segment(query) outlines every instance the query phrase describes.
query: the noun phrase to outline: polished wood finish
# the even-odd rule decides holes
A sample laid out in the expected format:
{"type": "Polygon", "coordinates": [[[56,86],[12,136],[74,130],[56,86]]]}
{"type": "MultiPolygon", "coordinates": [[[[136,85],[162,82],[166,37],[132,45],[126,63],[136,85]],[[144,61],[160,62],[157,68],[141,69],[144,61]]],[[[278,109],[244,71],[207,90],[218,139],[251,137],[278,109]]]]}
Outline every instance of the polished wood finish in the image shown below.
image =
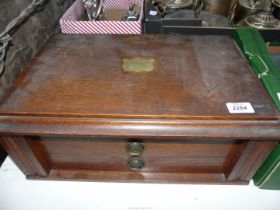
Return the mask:
{"type": "Polygon", "coordinates": [[[280,134],[279,114],[276,110],[270,97],[231,38],[220,36],[186,36],[172,35],[112,36],[56,35],[24,71],[10,91],[5,95],[0,104],[0,124],[1,142],[13,159],[29,179],[52,179],[114,181],[129,182],[171,182],[243,184],[248,182],[279,140],[280,134]],[[133,157],[126,152],[126,144],[133,141],[144,143],[144,152],[138,157],[145,162],[144,168],[138,171],[131,170],[126,163],[133,157]],[[153,62],[153,70],[149,72],[128,72],[123,69],[123,59],[147,59],[153,62]],[[230,114],[226,106],[226,102],[250,102],[256,113],[230,114]]]}
{"type": "Polygon", "coordinates": [[[1,166],[5,159],[7,155],[6,151],[4,149],[1,145],[0,143],[0,166],[1,166]]]}
{"type": "Polygon", "coordinates": [[[261,142],[263,143],[256,142],[250,141],[252,142],[248,142],[244,150],[238,160],[234,166],[233,170],[232,170],[227,178],[227,180],[240,180],[247,181],[249,182],[256,172],[261,165],[272,151],[278,144],[278,142],[261,142]]]}
{"type": "Polygon", "coordinates": [[[227,37],[215,37],[207,36],[202,38],[194,36],[145,36],[141,38],[137,36],[66,36],[58,35],[51,40],[41,56],[37,57],[33,64],[17,82],[14,91],[8,93],[5,102],[0,105],[0,114],[11,116],[49,116],[93,118],[172,119],[199,120],[211,119],[254,120],[278,120],[278,115],[271,103],[266,92],[261,83],[256,82],[256,75],[248,68],[248,64],[231,39],[227,37]],[[154,59],[154,70],[150,72],[137,73],[123,71],[123,60],[136,57],[154,59]],[[252,114],[230,114],[227,109],[226,102],[243,102],[248,101],[254,105],[256,113],[252,114]]]}
{"type": "Polygon", "coordinates": [[[154,173],[144,172],[142,173],[130,171],[105,171],[83,170],[59,170],[53,169],[48,177],[36,176],[27,176],[27,179],[52,180],[59,180],[90,181],[95,180],[93,181],[120,182],[147,183],[184,183],[195,184],[199,183],[208,184],[235,184],[244,185],[249,183],[247,182],[238,180],[234,181],[227,181],[223,173],[172,173],[174,172],[166,173],[154,173]]]}
{"type": "Polygon", "coordinates": [[[116,181],[141,182],[164,182],[177,183],[181,182],[192,183],[213,183],[246,184],[251,178],[267,156],[277,144],[277,142],[257,141],[243,141],[241,140],[233,141],[217,139],[193,139],[176,141],[167,139],[163,140],[151,139],[141,141],[145,146],[145,150],[141,157],[145,162],[145,167],[139,172],[133,172],[126,166],[130,156],[125,152],[127,141],[114,139],[91,138],[55,137],[4,137],[3,140],[5,147],[22,171],[26,174],[28,178],[40,179],[92,180],[116,181]]]}
{"type": "MultiPolygon", "coordinates": [[[[182,142],[174,141],[157,142],[149,140],[144,141],[145,148],[144,152],[141,156],[145,162],[145,166],[142,172],[165,172],[190,173],[188,172],[205,173],[209,172],[216,173],[222,173],[225,171],[230,170],[240,154],[245,144],[240,141],[218,141],[212,140],[212,144],[204,140],[191,140],[182,142]]],[[[58,138],[42,138],[33,141],[32,144],[36,150],[42,150],[44,148],[53,168],[60,169],[67,169],[70,165],[72,169],[92,169],[105,171],[107,170],[124,171],[128,171],[127,162],[130,157],[126,151],[126,141],[96,140],[88,138],[84,139],[66,138],[68,139],[58,138]]]]}
{"type": "Polygon", "coordinates": [[[26,175],[35,175],[46,176],[49,174],[49,170],[47,167],[46,161],[46,157],[43,158],[45,159],[39,159],[41,158],[35,155],[39,155],[39,151],[34,152],[28,144],[28,142],[26,138],[22,137],[2,137],[2,143],[6,150],[17,165],[26,175]]]}

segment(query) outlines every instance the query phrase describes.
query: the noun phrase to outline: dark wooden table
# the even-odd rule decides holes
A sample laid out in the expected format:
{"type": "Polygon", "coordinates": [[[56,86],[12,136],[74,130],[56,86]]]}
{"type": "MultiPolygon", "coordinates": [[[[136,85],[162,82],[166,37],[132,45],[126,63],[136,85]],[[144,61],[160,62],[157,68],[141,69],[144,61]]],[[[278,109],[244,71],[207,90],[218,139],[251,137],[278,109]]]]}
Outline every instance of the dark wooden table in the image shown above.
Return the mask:
{"type": "Polygon", "coordinates": [[[280,133],[279,114],[276,110],[271,99],[233,40],[228,37],[220,36],[149,35],[133,36],[118,36],[56,35],[26,68],[15,84],[2,100],[0,106],[0,128],[1,140],[9,154],[29,179],[62,179],[137,182],[173,182],[226,183],[241,184],[248,183],[256,171],[279,141],[280,133]]]}

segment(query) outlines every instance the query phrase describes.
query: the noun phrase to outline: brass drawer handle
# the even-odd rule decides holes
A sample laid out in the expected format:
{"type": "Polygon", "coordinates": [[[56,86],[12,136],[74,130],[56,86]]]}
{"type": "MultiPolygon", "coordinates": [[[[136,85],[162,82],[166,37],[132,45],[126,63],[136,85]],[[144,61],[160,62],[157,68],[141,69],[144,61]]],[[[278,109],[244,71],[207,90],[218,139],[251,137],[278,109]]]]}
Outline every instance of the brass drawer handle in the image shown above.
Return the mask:
{"type": "Polygon", "coordinates": [[[134,171],[140,170],[144,168],[145,164],[144,160],[143,160],[140,158],[131,158],[130,160],[129,158],[127,165],[128,163],[128,168],[132,170],[136,170],[134,171]]]}
{"type": "Polygon", "coordinates": [[[129,142],[126,146],[126,150],[129,155],[134,156],[140,156],[144,151],[144,144],[140,142],[129,142]]]}

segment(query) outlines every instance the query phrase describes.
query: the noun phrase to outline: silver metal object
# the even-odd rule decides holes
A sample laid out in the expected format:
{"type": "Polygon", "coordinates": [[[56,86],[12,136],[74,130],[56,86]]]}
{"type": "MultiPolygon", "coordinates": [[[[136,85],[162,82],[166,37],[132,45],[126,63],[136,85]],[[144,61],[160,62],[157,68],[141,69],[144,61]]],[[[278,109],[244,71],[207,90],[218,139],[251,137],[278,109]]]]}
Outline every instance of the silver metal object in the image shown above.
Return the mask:
{"type": "Polygon", "coordinates": [[[227,16],[229,11],[231,0],[203,0],[204,2],[203,6],[203,10],[211,12],[218,15],[227,16]]]}
{"type": "Polygon", "coordinates": [[[274,16],[276,18],[280,20],[280,0],[273,0],[272,3],[272,13],[274,16]]]}
{"type": "Polygon", "coordinates": [[[182,8],[188,7],[192,5],[193,4],[193,0],[166,0],[165,4],[167,8],[177,9],[182,8]]]}
{"type": "Polygon", "coordinates": [[[200,14],[202,10],[204,3],[204,1],[202,0],[194,0],[193,6],[192,8],[193,12],[193,16],[196,18],[199,18],[200,16],[200,14]]]}
{"type": "Polygon", "coordinates": [[[258,13],[264,11],[270,10],[271,6],[271,0],[239,0],[233,7],[230,11],[228,16],[229,20],[233,26],[241,20],[250,15],[258,13]]]}
{"type": "Polygon", "coordinates": [[[251,27],[259,29],[280,29],[280,21],[277,19],[271,14],[267,12],[262,12],[260,13],[251,15],[247,17],[240,21],[237,25],[239,27],[251,27]]]}
{"type": "Polygon", "coordinates": [[[91,21],[93,21],[98,19],[103,7],[104,0],[83,0],[83,4],[84,3],[88,18],[91,21]]]}
{"type": "Polygon", "coordinates": [[[139,14],[135,11],[134,10],[134,9],[136,5],[134,4],[130,4],[129,7],[129,9],[126,16],[122,18],[122,20],[127,21],[137,21],[139,18],[139,14]]]}

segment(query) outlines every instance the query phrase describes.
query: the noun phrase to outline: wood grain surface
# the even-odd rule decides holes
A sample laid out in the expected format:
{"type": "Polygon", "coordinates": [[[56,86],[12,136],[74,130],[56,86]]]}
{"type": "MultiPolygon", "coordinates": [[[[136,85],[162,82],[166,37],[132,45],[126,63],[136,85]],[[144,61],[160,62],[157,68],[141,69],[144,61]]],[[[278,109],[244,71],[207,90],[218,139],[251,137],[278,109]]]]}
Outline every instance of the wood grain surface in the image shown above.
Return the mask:
{"type": "Polygon", "coordinates": [[[132,36],[66,35],[58,35],[53,37],[50,41],[25,69],[13,87],[0,102],[0,133],[7,135],[76,135],[128,137],[132,138],[136,136],[211,137],[225,136],[242,139],[280,139],[279,113],[275,109],[270,97],[231,38],[224,36],[151,35],[132,36]],[[153,60],[154,69],[149,72],[128,72],[123,70],[123,59],[132,59],[134,58],[153,60]],[[226,102],[250,102],[256,113],[230,114],[226,106],[226,102]]]}
{"type": "MultiPolygon", "coordinates": [[[[244,141],[235,141],[195,140],[184,141],[154,141],[148,140],[144,141],[145,149],[141,157],[145,162],[145,168],[140,172],[155,172],[200,173],[206,172],[219,173],[223,173],[230,170],[240,155],[244,146],[244,141]]],[[[43,137],[41,138],[33,138],[34,140],[30,142],[34,151],[45,151],[43,155],[49,159],[53,169],[61,169],[89,169],[106,171],[110,170],[119,171],[130,171],[126,163],[131,157],[127,154],[126,149],[127,140],[110,140],[87,138],[65,138],[43,137]]]]}
{"type": "Polygon", "coordinates": [[[187,139],[183,141],[160,140],[154,139],[140,141],[146,146],[143,154],[136,157],[142,159],[145,163],[144,168],[137,171],[131,170],[128,166],[128,162],[132,157],[126,151],[126,145],[129,141],[122,139],[104,139],[86,138],[56,137],[2,137],[2,142],[6,150],[14,161],[29,179],[37,179],[82,180],[129,182],[190,183],[209,183],[232,184],[247,184],[265,159],[278,143],[274,141],[245,141],[239,140],[225,141],[221,139],[187,139]]]}
{"type": "Polygon", "coordinates": [[[279,141],[280,133],[279,114],[276,110],[270,97],[231,38],[223,36],[144,35],[139,36],[55,35],[23,72],[15,84],[0,101],[0,142],[11,157],[29,179],[52,179],[141,182],[170,182],[219,183],[241,184],[248,183],[256,171],[279,141]],[[136,157],[144,161],[144,168],[138,171],[132,171],[128,166],[128,161],[133,157],[126,152],[126,144],[132,141],[144,143],[145,147],[144,153],[136,157]],[[225,104],[229,102],[248,102],[253,106],[255,113],[231,114],[225,104]],[[149,71],[141,71],[142,65],[139,61],[149,61],[149,71]],[[130,72],[124,70],[124,59],[130,72]],[[134,66],[137,72],[133,71],[134,66]]]}
{"type": "Polygon", "coordinates": [[[272,101],[244,58],[235,45],[233,40],[229,37],[164,35],[120,36],[85,36],[57,35],[49,43],[42,54],[37,57],[18,81],[14,90],[10,92],[0,106],[0,114],[16,116],[50,116],[83,117],[145,118],[174,119],[225,119],[225,117],[232,119],[247,119],[254,120],[271,119],[275,120],[279,117],[274,108],[272,101]],[[154,59],[154,70],[150,72],[137,73],[133,72],[127,72],[122,69],[123,59],[140,58],[154,59]],[[255,110],[254,114],[230,114],[226,106],[226,102],[250,102],[255,110]]]}

